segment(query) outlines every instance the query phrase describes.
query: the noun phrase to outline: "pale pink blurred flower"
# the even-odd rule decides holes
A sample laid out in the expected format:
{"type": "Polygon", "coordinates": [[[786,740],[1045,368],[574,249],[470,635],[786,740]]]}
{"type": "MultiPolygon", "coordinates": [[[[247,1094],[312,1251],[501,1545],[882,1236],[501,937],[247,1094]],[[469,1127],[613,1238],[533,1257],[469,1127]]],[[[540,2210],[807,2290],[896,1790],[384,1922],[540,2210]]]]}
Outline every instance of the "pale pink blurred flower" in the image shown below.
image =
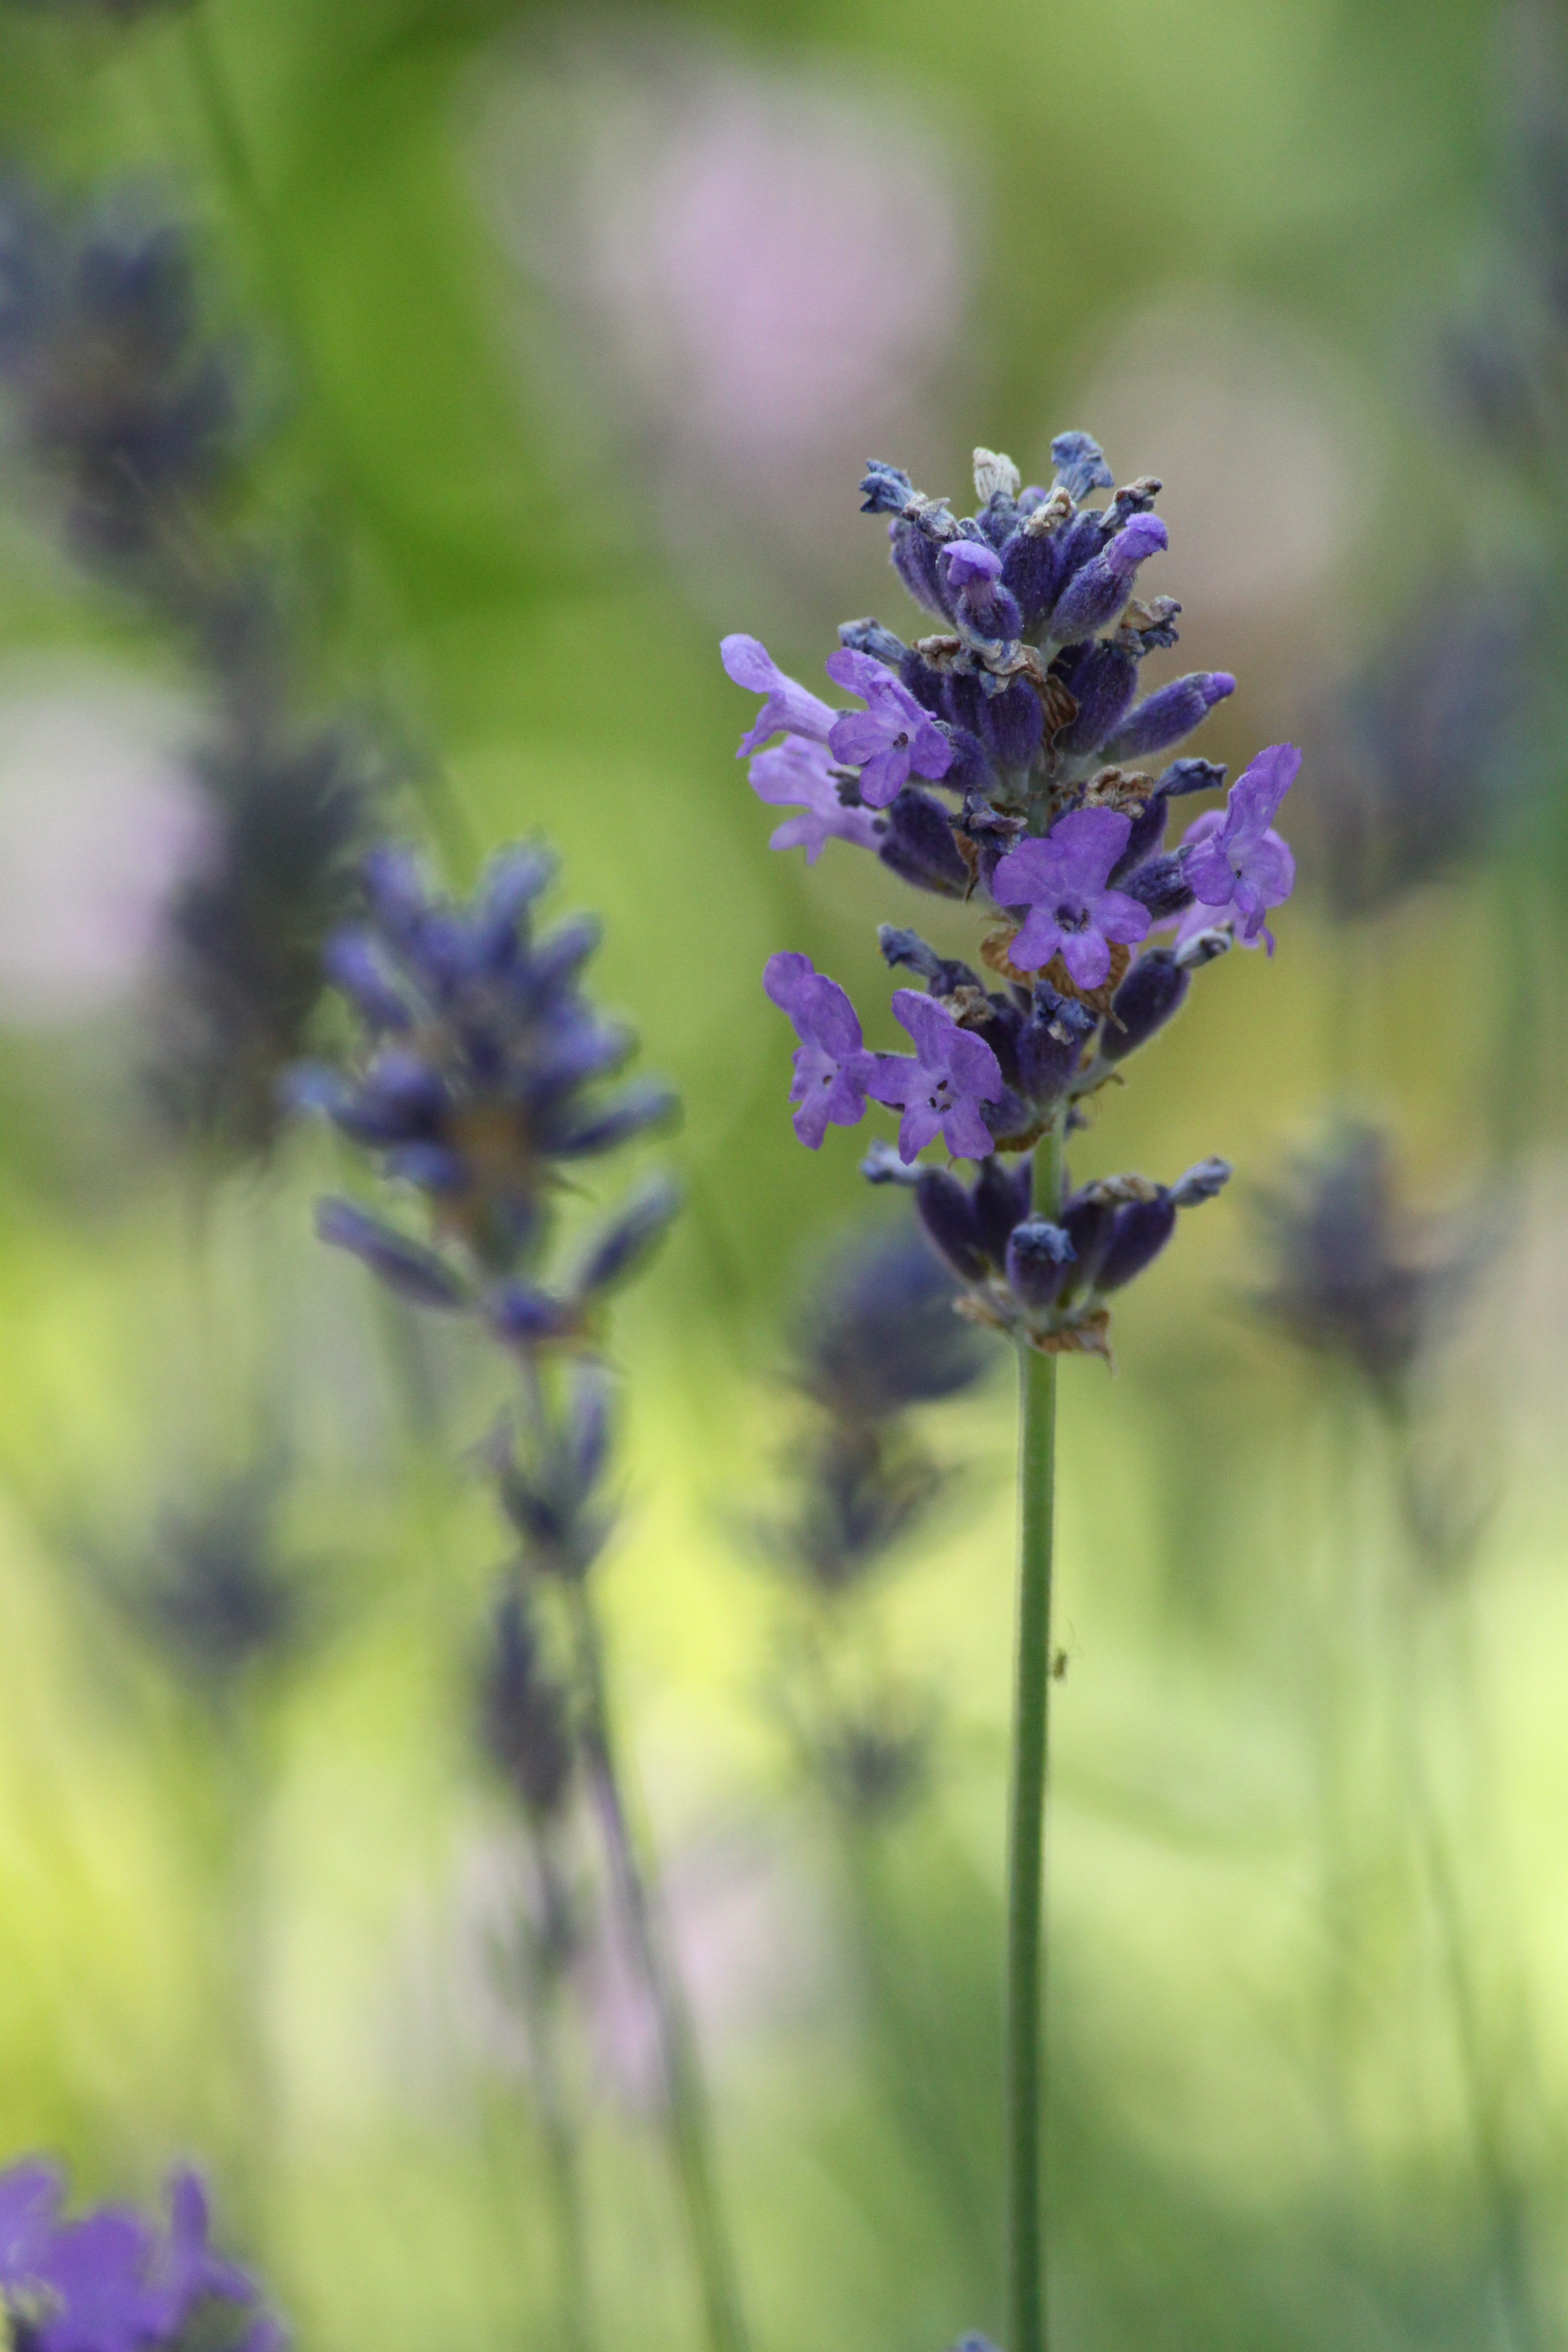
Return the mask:
{"type": "Polygon", "coordinates": [[[172,697],[110,671],[55,664],[16,667],[0,679],[0,1021],[47,1024],[104,1012],[127,997],[146,975],[158,950],[163,913],[173,888],[204,855],[209,828],[184,753],[193,732],[193,713],[172,697]]]}
{"type": "Polygon", "coordinates": [[[595,398],[608,425],[636,451],[674,538],[690,553],[710,551],[711,532],[727,529],[726,558],[777,566],[781,529],[803,573],[818,577],[856,526],[855,485],[868,451],[918,448],[934,436],[921,420],[960,340],[965,247],[955,173],[913,97],[867,93],[847,79],[752,65],[679,35],[626,37],[622,26],[520,48],[515,77],[491,97],[484,147],[490,199],[510,252],[532,281],[549,288],[579,330],[573,404],[595,398]]]}

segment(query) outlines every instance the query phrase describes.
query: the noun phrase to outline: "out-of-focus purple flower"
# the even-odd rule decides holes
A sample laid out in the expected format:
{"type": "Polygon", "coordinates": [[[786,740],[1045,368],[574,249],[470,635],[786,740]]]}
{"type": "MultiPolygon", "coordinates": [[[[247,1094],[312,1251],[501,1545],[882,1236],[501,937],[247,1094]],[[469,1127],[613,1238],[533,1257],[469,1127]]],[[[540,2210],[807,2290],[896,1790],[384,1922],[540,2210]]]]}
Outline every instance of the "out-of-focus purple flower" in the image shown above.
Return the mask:
{"type": "Polygon", "coordinates": [[[807,866],[814,866],[829,838],[841,838],[858,847],[876,848],[879,840],[875,823],[868,808],[847,806],[841,803],[825,747],[797,735],[790,735],[781,743],[762,751],[752,759],[748,775],[752,789],[765,804],[800,810],[773,831],[768,845],[775,851],[804,847],[807,866]]]}
{"type": "Polygon", "coordinates": [[[774,953],[764,967],[763,986],[771,1001],[790,1018],[801,1041],[795,1055],[791,1102],[797,1106],[793,1121],[797,1137],[811,1149],[819,1149],[828,1124],[853,1126],[860,1122],[876,1057],[863,1047],[861,1026],[849,998],[838,984],[816,971],[808,957],[796,951],[774,953]]]}
{"type": "MultiPolygon", "coordinates": [[[[258,2305],[257,2288],[247,2273],[213,2252],[209,2242],[207,2200],[197,2176],[183,2169],[170,2182],[171,2223],[165,2236],[134,2210],[105,2207],[61,2227],[57,2218],[62,2183],[51,2167],[27,2160],[0,2176],[0,2319],[9,2301],[30,2352],[149,2352],[175,2345],[196,2311],[217,2302],[249,2310],[258,2305]]],[[[282,2342],[281,2331],[269,2316],[260,2313],[242,2341],[250,2352],[282,2342]]]]}
{"type": "Polygon", "coordinates": [[[1031,909],[1008,954],[1019,970],[1039,970],[1058,954],[1078,987],[1098,989],[1110,973],[1111,942],[1134,943],[1148,934],[1151,919],[1148,910],[1125,893],[1107,887],[1108,876],[1123,853],[1131,827],[1129,816],[1104,807],[1069,812],[1045,837],[1026,839],[997,864],[992,881],[992,896],[1004,908],[1027,907],[1031,909]]]}
{"type": "Polygon", "coordinates": [[[878,1055],[866,1088],[878,1101],[903,1109],[899,1139],[900,1155],[907,1165],[939,1133],[955,1156],[984,1160],[994,1147],[980,1107],[1000,1100],[1005,1087],[995,1054],[984,1039],[961,1027],[942,1003],[913,990],[900,989],[892,993],[892,1011],[915,1045],[914,1056],[878,1055]]]}
{"type": "Polygon", "coordinates": [[[1184,842],[1186,878],[1196,902],[1185,916],[1180,936],[1212,925],[1223,913],[1232,916],[1239,943],[1255,946],[1260,935],[1272,954],[1274,941],[1264,922],[1268,910],[1286,901],[1294,887],[1294,859],[1287,844],[1270,828],[1270,822],[1300,769],[1302,755],[1295,746],[1280,743],[1260,752],[1231,788],[1225,812],[1207,812],[1190,827],[1184,842]]]}
{"type": "Polygon", "coordinates": [[[835,683],[862,697],[867,711],[837,716],[826,741],[836,761],[861,768],[860,791],[863,802],[870,808],[888,807],[913,773],[932,781],[944,777],[952,761],[952,747],[910,693],[879,661],[844,646],[826,659],[826,673],[835,683]]]}
{"type": "Polygon", "coordinates": [[[760,750],[772,735],[779,730],[826,743],[838,713],[781,670],[759,640],[742,634],[731,634],[721,639],[721,655],[726,673],[738,686],[765,697],[756,721],[739,744],[737,758],[760,750]]]}
{"type": "Polygon", "coordinates": [[[37,2264],[49,2242],[63,2191],[61,2177],[52,2165],[31,2159],[14,2166],[0,2176],[0,2293],[24,2285],[37,2275],[37,2264]]]}

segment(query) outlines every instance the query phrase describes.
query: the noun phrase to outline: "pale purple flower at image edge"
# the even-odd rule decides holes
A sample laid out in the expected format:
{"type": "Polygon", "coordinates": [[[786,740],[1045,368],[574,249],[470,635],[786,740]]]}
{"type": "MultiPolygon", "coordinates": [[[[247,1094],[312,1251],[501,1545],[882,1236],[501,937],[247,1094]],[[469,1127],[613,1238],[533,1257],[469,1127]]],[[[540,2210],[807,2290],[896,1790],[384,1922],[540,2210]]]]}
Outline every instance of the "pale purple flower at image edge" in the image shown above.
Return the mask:
{"type": "Polygon", "coordinates": [[[211,2251],[207,2197],[199,2178],[187,2168],[175,2171],[169,2182],[170,2223],[165,2234],[133,2210],[106,2207],[62,2224],[63,2176],[48,2163],[27,2158],[0,2175],[0,2306],[24,2352],[142,2352],[175,2344],[198,2309],[216,2302],[255,2313],[233,2352],[278,2352],[287,2338],[279,2321],[258,2306],[258,2287],[245,2272],[211,2251]]]}

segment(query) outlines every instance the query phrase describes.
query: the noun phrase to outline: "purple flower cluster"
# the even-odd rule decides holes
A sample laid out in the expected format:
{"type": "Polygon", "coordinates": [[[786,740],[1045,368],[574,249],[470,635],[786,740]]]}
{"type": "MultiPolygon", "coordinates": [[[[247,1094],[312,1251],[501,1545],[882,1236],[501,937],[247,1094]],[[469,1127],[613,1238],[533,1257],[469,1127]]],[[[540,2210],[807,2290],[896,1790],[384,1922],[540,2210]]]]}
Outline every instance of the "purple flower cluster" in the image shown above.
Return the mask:
{"type": "Polygon", "coordinates": [[[189,2170],[177,2171],[169,2183],[169,2227],[161,2231],[134,2210],[106,2206],[69,2222],[59,2219],[65,2186],[57,2168],[40,2160],[24,2160],[0,2174],[0,2309],[19,2352],[145,2352],[179,2342],[200,2314],[204,2340],[235,2352],[279,2352],[288,2338],[279,2320],[259,2307],[258,2288],[247,2273],[215,2252],[208,2242],[208,2202],[200,2179],[189,2170]]]}
{"type": "Polygon", "coordinates": [[[1174,600],[1139,596],[1141,566],[1167,547],[1166,530],[1151,510],[1161,483],[1142,477],[1096,509],[1087,499],[1113,480],[1096,443],[1075,432],[1057,438],[1053,485],[1024,488],[1009,458],[975,451],[976,513],[961,519],[890,466],[873,464],[863,481],[864,510],[887,515],[894,569],[938,626],[909,644],[872,618],[845,625],[826,675],[862,707],[840,710],[788,677],[754,638],[727,636],[721,650],[729,677],[764,699],[740,748],[759,798],[794,814],[772,835],[774,848],[803,847],[812,864],[834,838],[870,851],[911,886],[974,908],[984,922],[976,968],[939,954],[912,930],[883,927],[883,956],[925,982],[894,990],[891,1009],[913,1051],[877,1051],[846,991],[796,952],[774,953],[763,971],[765,992],[795,1026],[794,1127],[811,1149],[877,1102],[900,1114],[897,1152],[873,1146],[868,1174],[913,1183],[932,1234],[969,1286],[964,1309],[1049,1348],[1102,1341],[1106,1297],[1140,1271],[1169,1237],[1176,1210],[1217,1190],[1224,1163],[1207,1162],[1169,1189],[1131,1178],[1068,1196],[1037,1233],[1029,1164],[1005,1180],[995,1154],[1029,1154],[1045,1135],[1082,1124],[1078,1107],[1180,1008],[1194,972],[1234,945],[1275,947],[1267,918],[1291,895],[1295,863],[1272,824],[1300,764],[1294,746],[1270,746],[1168,847],[1170,803],[1225,787],[1225,770],[1202,758],[1177,755],[1152,774],[1138,764],[1170,753],[1236,686],[1226,672],[1197,672],[1140,692],[1142,659],[1176,643],[1174,600]],[[936,1140],[982,1171],[972,1195],[952,1176],[913,1165],[936,1140]]]}
{"type": "Polygon", "coordinates": [[[631,1031],[603,1017],[584,994],[580,977],[599,940],[596,922],[579,917],[536,934],[533,909],[554,873],[551,856],[527,845],[499,855],[466,907],[433,896],[412,853],[395,847],[375,852],[366,866],[367,921],[338,930],[328,946],[328,970],[364,1024],[368,1049],[352,1075],[318,1064],[296,1071],[291,1090],[301,1107],[325,1111],[342,1133],[372,1153],[383,1175],[424,1202],[429,1236],[414,1235],[345,1198],[322,1202],[318,1223],[322,1238],[361,1256],[389,1286],[422,1307],[483,1314],[496,1336],[524,1355],[556,1342],[575,1349],[590,1336],[602,1303],[652,1252],[679,1204],[673,1183],[658,1176],[638,1186],[588,1239],[564,1277],[543,1279],[558,1194],[574,1169],[668,1121],[678,1107],[671,1090],[656,1081],[615,1081],[636,1047],[631,1031]]]}

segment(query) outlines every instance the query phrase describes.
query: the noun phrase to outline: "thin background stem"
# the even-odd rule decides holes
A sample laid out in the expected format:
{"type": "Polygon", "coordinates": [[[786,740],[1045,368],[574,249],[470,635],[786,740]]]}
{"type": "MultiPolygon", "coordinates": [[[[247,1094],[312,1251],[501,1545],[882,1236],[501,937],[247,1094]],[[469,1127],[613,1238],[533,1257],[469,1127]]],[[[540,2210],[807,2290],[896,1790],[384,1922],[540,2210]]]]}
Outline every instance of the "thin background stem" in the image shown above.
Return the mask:
{"type": "MultiPolygon", "coordinates": [[[[1047,2087],[1043,2024],[1045,1989],[1045,1829],[1048,1757],[1057,1359],[1021,1342],[1019,1429],[1020,1543],[1016,1686],[1008,1833],[1006,2040],[1007,2243],[1009,2352],[1043,2352],[1047,2338],[1043,2147],[1047,2087]]],[[[1058,1116],[1036,1166],[1036,1207],[1053,1218],[1060,1207],[1062,1140],[1058,1116]]]]}
{"type": "Polygon", "coordinates": [[[590,1785],[623,1927],[653,2004],[659,2043],[673,2163],[686,2213],[711,2352],[748,2352],[733,2257],[718,2192],[711,2151],[711,2128],[695,2031],[671,1955],[655,1887],[637,1857],[616,1759],[606,1694],[602,1640],[593,1605],[581,1580],[568,1585],[584,1715],[583,1737],[590,1785]]]}

